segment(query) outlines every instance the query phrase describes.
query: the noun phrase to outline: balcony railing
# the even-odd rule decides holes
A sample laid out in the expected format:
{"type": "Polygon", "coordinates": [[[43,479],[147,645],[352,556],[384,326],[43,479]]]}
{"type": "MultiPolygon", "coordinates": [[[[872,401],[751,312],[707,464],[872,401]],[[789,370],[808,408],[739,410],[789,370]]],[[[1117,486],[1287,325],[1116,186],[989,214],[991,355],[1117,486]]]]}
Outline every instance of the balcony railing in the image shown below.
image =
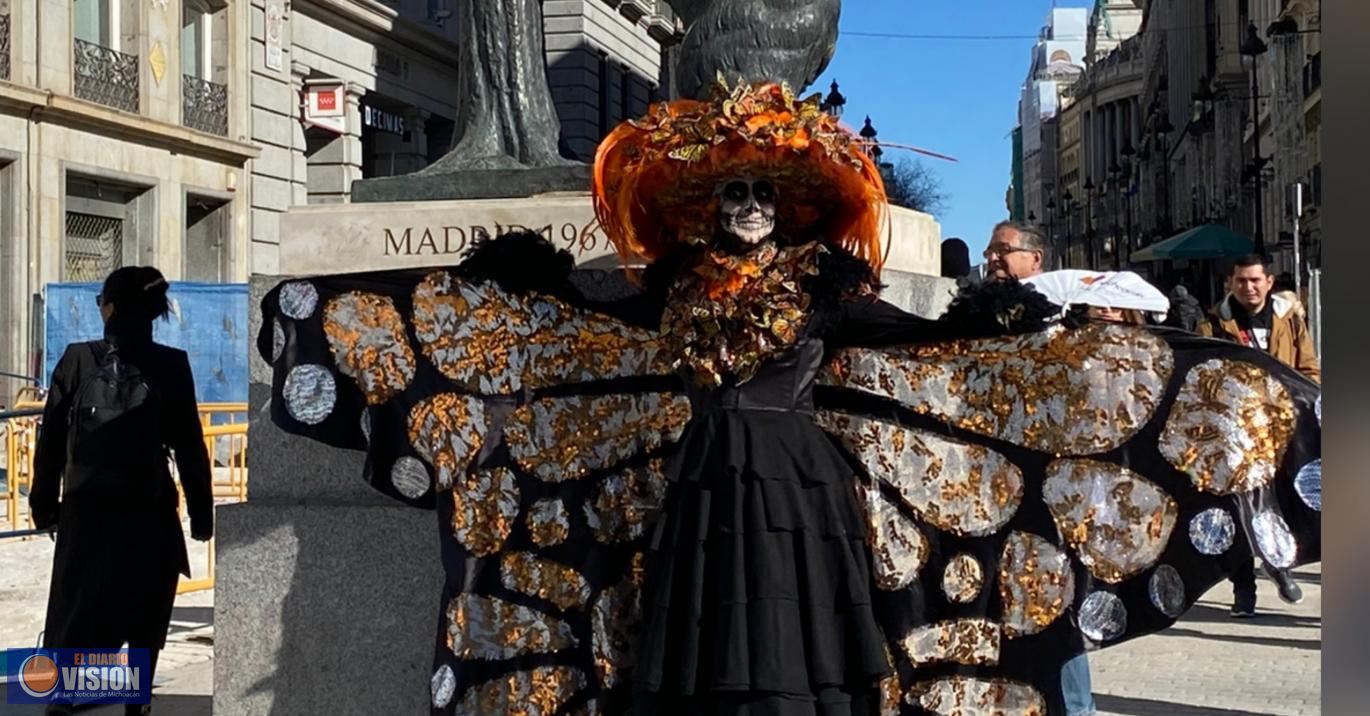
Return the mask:
{"type": "Polygon", "coordinates": [[[215,135],[228,136],[228,103],[227,86],[186,75],[183,79],[183,124],[190,128],[215,135]]]}
{"type": "Polygon", "coordinates": [[[0,80],[8,80],[10,75],[10,51],[11,45],[10,34],[10,16],[7,14],[0,14],[0,80]]]}
{"type": "Polygon", "coordinates": [[[77,97],[95,102],[124,111],[135,113],[139,112],[139,75],[138,56],[120,52],[75,38],[74,43],[75,73],[74,92],[77,97]]]}

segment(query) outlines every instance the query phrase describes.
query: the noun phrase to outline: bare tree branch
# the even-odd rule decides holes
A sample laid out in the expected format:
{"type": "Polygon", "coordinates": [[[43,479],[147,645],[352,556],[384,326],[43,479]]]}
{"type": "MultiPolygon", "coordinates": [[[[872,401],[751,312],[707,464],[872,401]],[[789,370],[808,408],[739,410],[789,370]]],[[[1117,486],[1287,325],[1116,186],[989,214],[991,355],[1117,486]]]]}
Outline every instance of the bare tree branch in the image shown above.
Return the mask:
{"type": "Polygon", "coordinates": [[[923,163],[905,157],[896,164],[886,164],[882,166],[882,174],[886,187],[888,199],[891,204],[934,215],[942,211],[948,196],[942,189],[940,180],[923,163]]]}

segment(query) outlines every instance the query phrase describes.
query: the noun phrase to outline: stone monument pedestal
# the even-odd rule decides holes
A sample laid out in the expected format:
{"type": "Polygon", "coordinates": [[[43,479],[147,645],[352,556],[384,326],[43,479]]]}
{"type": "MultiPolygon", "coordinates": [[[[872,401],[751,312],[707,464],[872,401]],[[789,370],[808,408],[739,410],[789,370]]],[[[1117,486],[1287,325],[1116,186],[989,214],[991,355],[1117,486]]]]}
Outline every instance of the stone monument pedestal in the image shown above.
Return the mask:
{"type": "MultiPolygon", "coordinates": [[[[386,499],[362,480],[364,453],[333,449],[280,431],[270,420],[271,368],[253,350],[250,362],[249,501],[218,509],[214,713],[229,716],[328,714],[335,716],[427,713],[433,640],[441,610],[439,599],[443,582],[436,515],[386,499]]],[[[527,198],[297,206],[282,219],[280,276],[253,276],[250,329],[255,337],[261,326],[260,298],[280,281],[293,277],[453,264],[474,236],[497,236],[516,226],[537,230],[573,252],[585,271],[576,277],[586,291],[625,291],[615,256],[596,228],[587,193],[570,193],[527,198]]],[[[886,299],[921,315],[938,315],[949,301],[955,284],[935,276],[940,266],[940,229],[930,216],[894,208],[888,229],[893,241],[885,266],[886,299]]]]}

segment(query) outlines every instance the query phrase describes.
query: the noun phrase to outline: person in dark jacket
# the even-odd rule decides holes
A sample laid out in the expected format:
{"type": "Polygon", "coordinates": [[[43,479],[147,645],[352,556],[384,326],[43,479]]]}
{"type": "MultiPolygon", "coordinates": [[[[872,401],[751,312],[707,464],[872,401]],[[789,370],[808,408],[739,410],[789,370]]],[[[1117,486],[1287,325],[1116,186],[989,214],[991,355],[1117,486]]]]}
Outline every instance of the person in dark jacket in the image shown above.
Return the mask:
{"type": "Polygon", "coordinates": [[[1200,324],[1204,319],[1204,311],[1198,300],[1190,294],[1187,288],[1182,285],[1177,285],[1171,291],[1170,298],[1173,310],[1172,314],[1174,318],[1173,325],[1189,332],[1196,332],[1200,324]]]}
{"type": "MultiPolygon", "coordinates": [[[[44,648],[148,648],[153,669],[166,637],[180,575],[190,576],[188,555],[177,512],[178,497],[169,462],[174,454],[187,504],[193,539],[208,541],[214,533],[210,467],[199,418],[193,378],[186,352],[152,342],[153,322],[170,314],[167,280],[153,267],[124,267],[109,274],[97,299],[105,325],[104,340],[70,344],[55,368],[37,442],[30,507],[36,527],[56,529],[56,544],[43,642],[44,648]],[[100,425],[95,433],[85,426],[96,420],[99,397],[89,387],[107,388],[112,365],[124,375],[139,374],[137,408],[100,425]],[[109,450],[104,443],[113,432],[121,437],[119,449],[109,450]]],[[[150,704],[130,705],[127,714],[150,714],[150,704]]],[[[52,704],[47,713],[71,713],[68,705],[52,704]]]]}

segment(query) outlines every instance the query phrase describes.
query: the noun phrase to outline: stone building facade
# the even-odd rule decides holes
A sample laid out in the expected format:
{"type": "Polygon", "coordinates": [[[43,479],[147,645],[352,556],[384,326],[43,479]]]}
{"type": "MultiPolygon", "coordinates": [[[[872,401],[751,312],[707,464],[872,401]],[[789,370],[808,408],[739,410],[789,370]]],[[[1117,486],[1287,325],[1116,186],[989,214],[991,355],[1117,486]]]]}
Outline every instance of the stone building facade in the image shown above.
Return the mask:
{"type": "MultiPolygon", "coordinates": [[[[260,151],[250,140],[247,5],[220,1],[116,0],[0,0],[0,276],[0,371],[35,375],[41,355],[43,290],[49,283],[99,281],[115,267],[131,264],[156,264],[173,280],[243,282],[249,274],[248,168],[260,151]]],[[[0,402],[8,402],[19,383],[0,381],[0,402]]]]}

